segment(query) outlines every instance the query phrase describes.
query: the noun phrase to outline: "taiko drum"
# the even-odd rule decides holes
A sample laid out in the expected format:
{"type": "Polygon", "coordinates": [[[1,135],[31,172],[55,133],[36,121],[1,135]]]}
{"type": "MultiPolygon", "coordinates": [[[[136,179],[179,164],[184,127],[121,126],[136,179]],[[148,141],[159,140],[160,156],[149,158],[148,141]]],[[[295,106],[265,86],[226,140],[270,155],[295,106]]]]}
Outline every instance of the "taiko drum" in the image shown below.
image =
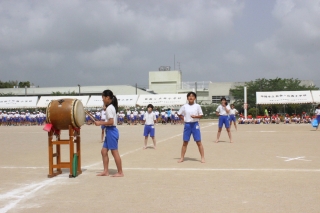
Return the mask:
{"type": "Polygon", "coordinates": [[[71,125],[76,128],[80,128],[85,122],[85,111],[83,105],[81,101],[77,99],[62,99],[58,100],[52,100],[49,104],[46,111],[46,122],[52,124],[55,129],[64,130],[69,129],[69,125],[71,125]]]}

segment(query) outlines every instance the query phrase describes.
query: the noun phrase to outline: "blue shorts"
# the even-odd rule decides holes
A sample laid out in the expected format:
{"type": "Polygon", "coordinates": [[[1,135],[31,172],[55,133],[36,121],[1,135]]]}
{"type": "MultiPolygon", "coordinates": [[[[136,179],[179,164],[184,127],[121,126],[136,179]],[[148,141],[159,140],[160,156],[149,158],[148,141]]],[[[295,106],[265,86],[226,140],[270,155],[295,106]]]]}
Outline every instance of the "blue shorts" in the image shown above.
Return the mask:
{"type": "Polygon", "coordinates": [[[101,129],[104,130],[106,129],[106,126],[105,125],[101,125],[101,129]]]}
{"type": "Polygon", "coordinates": [[[150,135],[150,137],[154,137],[155,135],[155,130],[154,125],[145,125],[144,128],[144,132],[143,136],[148,137],[149,133],[150,135]]]}
{"type": "Polygon", "coordinates": [[[320,115],[317,115],[316,119],[317,119],[319,125],[320,123],[320,115]]]}
{"type": "Polygon", "coordinates": [[[106,126],[105,131],[106,129],[106,134],[104,143],[103,144],[103,148],[105,148],[109,150],[117,150],[118,148],[119,131],[118,130],[115,126],[106,126]]]}
{"type": "Polygon", "coordinates": [[[188,142],[190,141],[191,133],[193,136],[194,141],[198,142],[201,141],[201,136],[199,123],[197,122],[191,122],[189,123],[185,123],[184,125],[183,140],[184,142],[188,142]]]}
{"type": "Polygon", "coordinates": [[[220,114],[219,119],[219,125],[218,123],[219,128],[222,128],[223,127],[223,123],[224,124],[226,128],[230,128],[230,125],[229,116],[221,116],[220,114]]]}
{"type": "Polygon", "coordinates": [[[231,123],[232,121],[235,122],[236,122],[236,116],[234,115],[230,115],[229,118],[231,123]]]}

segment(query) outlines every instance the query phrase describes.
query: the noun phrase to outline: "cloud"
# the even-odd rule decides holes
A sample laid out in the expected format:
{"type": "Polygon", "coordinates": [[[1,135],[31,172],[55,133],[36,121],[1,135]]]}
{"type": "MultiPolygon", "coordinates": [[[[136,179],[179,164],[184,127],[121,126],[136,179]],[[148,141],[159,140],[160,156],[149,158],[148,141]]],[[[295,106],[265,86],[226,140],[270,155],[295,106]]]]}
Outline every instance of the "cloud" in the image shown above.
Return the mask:
{"type": "Polygon", "coordinates": [[[319,65],[320,32],[319,1],[305,0],[290,0],[276,1],[273,8],[262,14],[268,4],[264,1],[256,4],[248,0],[193,0],[189,1],[179,0],[174,1],[122,0],[91,1],[77,0],[61,1],[46,0],[42,1],[0,1],[0,61],[1,67],[0,72],[1,80],[28,80],[40,86],[62,86],[77,85],[138,84],[147,88],[148,82],[148,71],[156,70],[162,65],[174,67],[174,57],[180,64],[184,81],[229,81],[252,80],[248,78],[273,77],[280,75],[291,77],[316,78],[316,70],[319,65]],[[261,33],[261,28],[253,26],[265,26],[268,25],[268,34],[261,33]],[[301,76],[302,71],[310,74],[301,76]]]}

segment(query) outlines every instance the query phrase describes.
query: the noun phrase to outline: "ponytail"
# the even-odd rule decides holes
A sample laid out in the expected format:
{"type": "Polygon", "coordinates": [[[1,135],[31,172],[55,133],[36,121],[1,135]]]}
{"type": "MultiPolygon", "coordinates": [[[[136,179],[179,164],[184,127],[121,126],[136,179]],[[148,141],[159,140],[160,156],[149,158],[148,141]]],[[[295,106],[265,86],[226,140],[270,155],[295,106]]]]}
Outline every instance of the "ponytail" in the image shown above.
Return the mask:
{"type": "Polygon", "coordinates": [[[118,101],[116,97],[117,96],[114,96],[112,91],[110,90],[105,90],[102,92],[102,96],[107,97],[109,97],[111,99],[112,99],[111,105],[112,104],[115,108],[117,114],[118,111],[118,101]]]}
{"type": "Polygon", "coordinates": [[[111,104],[115,107],[116,113],[118,113],[118,101],[115,95],[114,97],[113,95],[112,102],[111,104]]]}

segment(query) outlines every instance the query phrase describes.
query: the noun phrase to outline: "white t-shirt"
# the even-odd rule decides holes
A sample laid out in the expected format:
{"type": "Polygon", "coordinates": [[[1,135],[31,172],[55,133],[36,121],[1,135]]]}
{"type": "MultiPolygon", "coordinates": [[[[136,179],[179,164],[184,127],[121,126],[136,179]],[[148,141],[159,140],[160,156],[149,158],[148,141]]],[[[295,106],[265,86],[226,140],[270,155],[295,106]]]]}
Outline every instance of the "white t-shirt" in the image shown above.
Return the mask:
{"type": "Polygon", "coordinates": [[[1,120],[3,116],[3,115],[1,112],[0,117],[1,120]]]}
{"type": "MultiPolygon", "coordinates": [[[[216,110],[217,113],[218,111],[219,115],[228,115],[228,114],[225,109],[222,105],[219,105],[216,110]]],[[[229,105],[227,105],[226,108],[228,110],[230,110],[231,109],[229,105]]]]}
{"type": "Polygon", "coordinates": [[[108,120],[113,118],[113,126],[116,126],[117,124],[117,116],[115,108],[111,103],[107,108],[106,111],[106,122],[108,122],[108,120]]]}
{"type": "Polygon", "coordinates": [[[179,115],[183,115],[184,117],[184,122],[196,122],[200,120],[199,118],[193,118],[190,116],[194,115],[196,116],[203,115],[202,109],[201,108],[199,104],[194,103],[193,105],[186,104],[182,106],[178,112],[179,115]]]}
{"type": "Polygon", "coordinates": [[[106,111],[102,110],[101,113],[101,120],[105,120],[106,118],[106,111]]]}
{"type": "Polygon", "coordinates": [[[159,111],[155,111],[155,115],[159,115],[159,111]]]}
{"type": "Polygon", "coordinates": [[[155,113],[151,112],[151,113],[148,112],[144,114],[144,119],[142,120],[145,120],[145,125],[154,125],[154,120],[156,120],[156,116],[155,113]]]}
{"type": "Polygon", "coordinates": [[[133,111],[133,115],[136,116],[138,115],[138,111],[133,111]]]}
{"type": "Polygon", "coordinates": [[[315,112],[316,115],[320,115],[320,109],[316,109],[315,112]]]}
{"type": "Polygon", "coordinates": [[[238,113],[237,109],[233,108],[235,109],[230,109],[230,110],[229,114],[232,115],[236,115],[236,113],[238,113]]]}
{"type": "Polygon", "coordinates": [[[129,110],[125,113],[127,113],[127,115],[131,115],[131,111],[129,110]]]}

